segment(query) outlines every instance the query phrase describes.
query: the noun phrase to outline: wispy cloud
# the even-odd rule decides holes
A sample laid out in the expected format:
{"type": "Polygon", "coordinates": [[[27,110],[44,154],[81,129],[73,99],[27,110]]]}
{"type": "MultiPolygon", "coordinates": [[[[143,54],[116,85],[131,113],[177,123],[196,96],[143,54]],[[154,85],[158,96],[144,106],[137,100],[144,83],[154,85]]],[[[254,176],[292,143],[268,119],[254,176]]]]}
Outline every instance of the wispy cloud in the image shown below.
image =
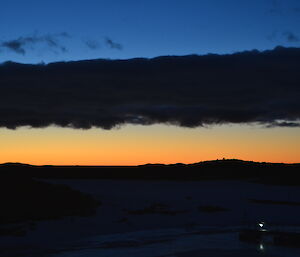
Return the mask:
{"type": "Polygon", "coordinates": [[[283,35],[288,42],[299,42],[299,37],[294,33],[290,31],[287,31],[283,33],[283,35]]]}
{"type": "Polygon", "coordinates": [[[87,47],[92,50],[96,50],[100,48],[101,47],[101,43],[100,45],[99,41],[95,40],[85,40],[84,42],[87,47]]]}
{"type": "Polygon", "coordinates": [[[107,47],[110,49],[114,49],[121,50],[123,49],[123,45],[112,40],[111,38],[105,37],[105,38],[101,40],[93,39],[83,40],[83,43],[91,50],[96,50],[100,49],[102,45],[107,47]]]}
{"type": "Polygon", "coordinates": [[[294,14],[299,14],[300,12],[300,6],[294,6],[286,5],[286,1],[287,2],[289,1],[279,0],[270,0],[270,4],[269,6],[268,13],[276,15],[285,15],[283,16],[294,14]]]}
{"type": "Polygon", "coordinates": [[[291,31],[287,31],[283,32],[273,31],[271,34],[267,35],[267,39],[271,41],[281,41],[282,43],[283,39],[285,42],[293,43],[300,42],[300,39],[297,34],[291,31]]]}
{"type": "Polygon", "coordinates": [[[111,48],[114,49],[122,50],[123,48],[123,46],[119,43],[115,42],[111,39],[109,38],[105,38],[105,44],[111,48]]]}
{"type": "Polygon", "coordinates": [[[63,33],[41,35],[35,34],[31,36],[21,36],[15,39],[8,40],[4,41],[0,41],[0,49],[15,52],[15,53],[24,55],[27,53],[28,49],[34,49],[37,45],[42,44],[46,45],[49,49],[54,50],[52,49],[59,50],[62,52],[66,52],[67,50],[65,46],[61,43],[59,39],[63,38],[67,38],[71,36],[67,33],[65,32],[61,32],[63,33]]]}

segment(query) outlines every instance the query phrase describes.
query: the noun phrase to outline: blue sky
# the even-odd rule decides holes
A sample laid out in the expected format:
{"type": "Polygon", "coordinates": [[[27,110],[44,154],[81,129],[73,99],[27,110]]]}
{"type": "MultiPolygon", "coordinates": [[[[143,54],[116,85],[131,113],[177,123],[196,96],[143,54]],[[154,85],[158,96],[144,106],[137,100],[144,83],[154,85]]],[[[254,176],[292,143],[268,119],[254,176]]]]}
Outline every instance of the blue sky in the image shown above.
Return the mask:
{"type": "Polygon", "coordinates": [[[149,1],[133,0],[53,0],[49,1],[25,0],[1,0],[0,19],[0,62],[9,60],[26,63],[33,63],[102,58],[122,59],[136,57],[152,57],[162,55],[176,55],[218,53],[232,53],[238,51],[257,49],[271,49],[278,45],[287,46],[300,46],[300,2],[296,0],[237,0],[153,0],[149,1]],[[18,53],[4,46],[5,42],[32,37],[38,38],[37,42],[24,44],[25,53],[18,53]],[[47,39],[54,40],[56,45],[51,44],[47,39]]]}

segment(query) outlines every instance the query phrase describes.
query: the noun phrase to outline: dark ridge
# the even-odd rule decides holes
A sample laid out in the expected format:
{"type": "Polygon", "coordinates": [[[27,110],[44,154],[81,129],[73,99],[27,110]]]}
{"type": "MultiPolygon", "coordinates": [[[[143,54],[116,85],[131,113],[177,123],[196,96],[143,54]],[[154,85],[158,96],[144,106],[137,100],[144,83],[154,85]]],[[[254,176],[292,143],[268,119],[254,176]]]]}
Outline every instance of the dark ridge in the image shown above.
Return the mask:
{"type": "Polygon", "coordinates": [[[30,167],[34,167],[34,165],[27,164],[16,162],[10,162],[6,163],[0,164],[0,167],[6,167],[21,168],[30,167]]]}
{"type": "Polygon", "coordinates": [[[205,161],[192,164],[184,164],[180,163],[167,165],[165,164],[149,164],[137,166],[51,166],[47,165],[43,166],[34,166],[23,164],[8,164],[0,165],[0,176],[5,177],[11,177],[20,179],[24,178],[63,179],[126,179],[149,180],[178,180],[182,181],[191,180],[218,179],[241,179],[254,181],[262,183],[275,184],[279,184],[300,185],[300,164],[295,164],[273,163],[246,161],[234,159],[223,159],[221,160],[205,161]]]}
{"type": "Polygon", "coordinates": [[[100,202],[96,201],[92,196],[73,189],[65,185],[54,184],[36,180],[36,179],[27,176],[13,177],[6,176],[0,178],[0,236],[24,236],[28,231],[33,229],[37,226],[36,221],[43,220],[47,220],[60,219],[67,216],[90,216],[95,214],[100,202]]]}
{"type": "Polygon", "coordinates": [[[0,204],[1,208],[0,217],[0,224],[22,222],[32,220],[55,219],[66,216],[82,216],[91,215],[98,205],[98,203],[90,196],[64,185],[52,184],[30,178],[25,179],[9,178],[1,179],[0,184],[0,204]]]}

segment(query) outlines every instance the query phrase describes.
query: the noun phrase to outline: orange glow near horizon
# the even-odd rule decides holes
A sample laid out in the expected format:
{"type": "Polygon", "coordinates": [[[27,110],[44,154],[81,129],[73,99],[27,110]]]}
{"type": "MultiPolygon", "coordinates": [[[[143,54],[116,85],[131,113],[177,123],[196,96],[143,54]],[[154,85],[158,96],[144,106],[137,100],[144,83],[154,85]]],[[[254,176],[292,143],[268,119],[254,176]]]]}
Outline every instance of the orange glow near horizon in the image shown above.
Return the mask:
{"type": "Polygon", "coordinates": [[[107,131],[100,129],[80,130],[52,127],[41,129],[20,128],[16,130],[0,129],[0,163],[11,162],[19,162],[37,165],[134,165],[149,163],[188,163],[225,158],[232,158],[257,161],[295,163],[300,163],[300,128],[265,128],[247,125],[224,125],[207,128],[181,128],[173,126],[161,125],[144,126],[138,125],[128,125],[121,128],[107,131]]]}

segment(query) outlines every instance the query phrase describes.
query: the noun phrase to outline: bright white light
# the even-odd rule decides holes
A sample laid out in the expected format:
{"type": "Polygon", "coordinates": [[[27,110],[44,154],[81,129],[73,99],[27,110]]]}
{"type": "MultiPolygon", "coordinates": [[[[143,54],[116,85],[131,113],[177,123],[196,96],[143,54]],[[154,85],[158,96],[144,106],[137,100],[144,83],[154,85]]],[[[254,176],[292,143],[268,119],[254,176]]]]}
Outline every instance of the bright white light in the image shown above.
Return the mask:
{"type": "Polygon", "coordinates": [[[262,229],[264,225],[264,223],[259,223],[259,225],[262,229]]]}
{"type": "Polygon", "coordinates": [[[260,244],[259,248],[262,252],[264,249],[264,245],[262,244],[260,244]]]}

